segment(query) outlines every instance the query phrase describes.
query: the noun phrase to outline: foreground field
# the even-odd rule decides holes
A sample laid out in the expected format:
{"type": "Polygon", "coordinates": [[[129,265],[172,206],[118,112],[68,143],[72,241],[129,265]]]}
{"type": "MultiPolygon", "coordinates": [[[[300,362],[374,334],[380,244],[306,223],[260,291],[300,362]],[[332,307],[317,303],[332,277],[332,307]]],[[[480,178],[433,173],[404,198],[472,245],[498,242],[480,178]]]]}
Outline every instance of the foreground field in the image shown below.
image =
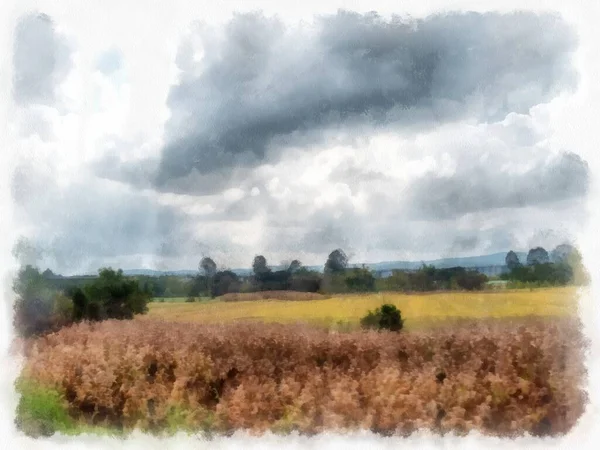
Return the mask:
{"type": "Polygon", "coordinates": [[[409,330],[416,330],[441,321],[446,322],[462,318],[491,318],[535,316],[566,317],[576,315],[577,289],[572,287],[543,289],[468,293],[459,292],[420,294],[413,295],[392,293],[383,293],[364,295],[348,295],[321,300],[299,301],[280,301],[276,300],[227,302],[218,301],[191,303],[150,303],[149,313],[136,319],[141,321],[159,319],[171,321],[186,321],[210,324],[237,321],[254,321],[288,323],[303,322],[314,325],[330,327],[342,326],[349,329],[357,328],[360,319],[369,311],[385,303],[391,303],[397,306],[406,320],[405,327],[409,330]]]}
{"type": "Polygon", "coordinates": [[[21,385],[22,395],[18,420],[22,429],[70,432],[91,425],[126,431],[136,427],[155,432],[178,429],[227,433],[239,429],[284,432],[295,430],[309,434],[330,430],[367,429],[384,434],[406,434],[423,427],[439,432],[479,430],[483,433],[502,436],[525,432],[537,435],[553,435],[569,431],[583,411],[585,396],[580,387],[584,376],[581,336],[576,320],[568,318],[533,318],[475,321],[458,329],[439,329],[433,332],[385,333],[368,332],[332,333],[302,326],[271,324],[186,325],[162,321],[107,321],[96,325],[78,324],[57,333],[28,343],[21,385]]]}

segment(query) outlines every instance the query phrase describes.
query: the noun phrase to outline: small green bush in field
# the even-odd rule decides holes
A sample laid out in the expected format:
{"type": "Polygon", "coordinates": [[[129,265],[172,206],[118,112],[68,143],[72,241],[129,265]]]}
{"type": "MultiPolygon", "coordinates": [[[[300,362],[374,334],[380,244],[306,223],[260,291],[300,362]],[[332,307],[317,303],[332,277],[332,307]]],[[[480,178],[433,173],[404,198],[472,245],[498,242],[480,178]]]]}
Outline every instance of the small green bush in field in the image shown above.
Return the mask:
{"type": "Polygon", "coordinates": [[[385,304],[373,311],[369,311],[367,315],[362,318],[360,322],[363,329],[373,329],[395,331],[400,331],[403,326],[403,320],[401,317],[401,313],[393,304],[385,304]]]}

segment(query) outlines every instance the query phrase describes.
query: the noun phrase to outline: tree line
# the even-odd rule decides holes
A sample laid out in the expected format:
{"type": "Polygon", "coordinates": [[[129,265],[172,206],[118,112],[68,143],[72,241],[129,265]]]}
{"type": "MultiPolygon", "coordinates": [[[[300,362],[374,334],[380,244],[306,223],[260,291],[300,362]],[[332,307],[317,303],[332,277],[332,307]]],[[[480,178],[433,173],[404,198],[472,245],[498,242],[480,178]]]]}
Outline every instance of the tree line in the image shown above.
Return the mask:
{"type": "MultiPolygon", "coordinates": [[[[96,321],[107,319],[130,319],[147,311],[147,303],[159,295],[168,293],[192,299],[199,297],[216,297],[229,293],[287,290],[305,292],[334,293],[349,293],[383,291],[423,292],[441,290],[482,290],[489,278],[485,275],[462,267],[440,268],[424,264],[416,271],[393,270],[389,277],[378,278],[366,267],[348,267],[348,256],[340,248],[330,253],[324,265],[323,273],[305,268],[299,260],[295,260],[281,270],[272,270],[263,254],[255,256],[252,263],[252,275],[242,278],[229,269],[218,270],[215,262],[209,257],[204,257],[200,262],[197,275],[189,278],[169,276],[157,277],[126,277],[121,270],[102,268],[97,277],[60,277],[47,270],[42,273],[35,267],[27,266],[21,269],[13,285],[16,295],[14,325],[21,335],[30,335],[56,329],[74,322],[85,320],[96,321]]],[[[539,247],[530,250],[523,265],[514,251],[508,251],[505,260],[508,271],[500,277],[518,287],[551,285],[586,284],[590,278],[583,266],[580,253],[572,246],[563,243],[550,253],[539,247]]]]}
{"type": "Polygon", "coordinates": [[[581,254],[574,246],[567,244],[561,244],[549,253],[542,247],[533,248],[529,250],[524,265],[519,259],[518,255],[512,250],[507,253],[505,260],[508,271],[500,277],[518,287],[524,285],[542,286],[546,285],[551,286],[572,284],[579,285],[587,284],[589,280],[589,275],[583,265],[581,254]]]}
{"type": "Polygon", "coordinates": [[[441,269],[425,265],[415,271],[394,270],[390,277],[377,278],[373,272],[364,266],[360,267],[349,267],[347,254],[341,249],[336,249],[330,253],[324,265],[323,273],[305,268],[299,260],[293,260],[286,269],[272,270],[268,265],[266,258],[262,255],[255,256],[252,265],[252,276],[243,278],[229,270],[218,271],[216,263],[209,257],[203,258],[199,265],[199,273],[193,280],[189,296],[194,297],[208,296],[215,297],[229,293],[266,291],[273,290],[289,290],[305,292],[336,293],[369,292],[386,290],[407,291],[419,291],[459,289],[470,290],[482,289],[488,278],[478,272],[460,267],[441,269]]]}

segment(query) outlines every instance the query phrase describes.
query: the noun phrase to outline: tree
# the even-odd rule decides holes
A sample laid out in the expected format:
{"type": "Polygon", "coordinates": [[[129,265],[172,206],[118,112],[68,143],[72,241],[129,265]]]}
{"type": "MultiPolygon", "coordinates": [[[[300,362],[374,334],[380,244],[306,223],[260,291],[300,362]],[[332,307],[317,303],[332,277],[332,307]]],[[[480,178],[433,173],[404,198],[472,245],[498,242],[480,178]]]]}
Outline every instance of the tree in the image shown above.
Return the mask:
{"type": "Polygon", "coordinates": [[[380,280],[381,285],[383,290],[392,291],[399,291],[408,290],[410,286],[410,276],[407,272],[402,270],[394,269],[389,277],[384,278],[380,280]]]}
{"type": "Polygon", "coordinates": [[[364,267],[362,268],[355,268],[350,270],[345,280],[346,285],[349,291],[354,292],[367,292],[375,290],[375,278],[371,272],[364,267]]]}
{"type": "Polygon", "coordinates": [[[570,253],[566,257],[564,263],[568,265],[572,270],[572,277],[571,281],[577,285],[587,285],[590,281],[590,276],[587,270],[584,265],[582,256],[577,248],[573,247],[570,253]]]}
{"type": "Polygon", "coordinates": [[[289,264],[288,271],[288,272],[292,273],[292,274],[297,272],[297,271],[301,269],[302,265],[300,261],[298,260],[294,260],[289,264]]]}
{"type": "Polygon", "coordinates": [[[214,277],[217,271],[217,266],[215,262],[209,257],[204,257],[201,261],[199,265],[199,269],[204,272],[205,276],[209,277],[214,277]]]}
{"type": "Polygon", "coordinates": [[[566,262],[573,252],[577,251],[574,247],[568,244],[561,244],[556,247],[550,254],[550,258],[552,262],[557,263],[561,263],[566,262]]]}
{"type": "Polygon", "coordinates": [[[263,291],[272,290],[288,290],[290,286],[290,282],[291,274],[288,270],[281,270],[279,271],[271,271],[261,274],[257,276],[258,286],[259,290],[263,291]]]}
{"type": "Polygon", "coordinates": [[[42,334],[56,329],[63,324],[65,311],[69,310],[69,305],[65,303],[64,298],[60,297],[58,291],[49,287],[45,279],[38,269],[30,265],[22,267],[13,283],[13,289],[17,297],[13,307],[14,311],[13,325],[20,336],[26,337],[38,334],[42,334]]]}
{"type": "Polygon", "coordinates": [[[190,281],[188,289],[186,295],[193,297],[210,296],[211,294],[212,285],[214,280],[214,276],[210,278],[204,275],[198,274],[190,281]]]}
{"type": "Polygon", "coordinates": [[[252,266],[254,274],[256,275],[260,275],[269,272],[270,270],[267,265],[267,261],[265,257],[261,255],[258,255],[254,257],[254,258],[252,266]]]}
{"type": "Polygon", "coordinates": [[[210,296],[212,291],[213,286],[214,278],[217,272],[217,266],[215,262],[209,257],[204,257],[201,261],[199,267],[204,273],[204,277],[200,276],[196,278],[191,289],[193,291],[194,297],[198,295],[201,291],[206,291],[210,296]]]}
{"type": "Polygon", "coordinates": [[[137,281],[124,276],[122,270],[115,271],[110,268],[104,268],[99,271],[99,276],[83,288],[83,292],[87,300],[87,312],[93,316],[93,320],[113,318],[118,319],[132,319],[135,314],[144,314],[147,310],[147,306],[150,296],[142,291],[137,281]]]}
{"type": "Polygon", "coordinates": [[[21,236],[13,247],[12,251],[12,255],[17,259],[22,266],[34,266],[43,258],[43,253],[40,248],[36,247],[34,243],[30,240],[21,236]]]}
{"type": "Polygon", "coordinates": [[[83,320],[90,317],[89,310],[89,302],[86,296],[81,288],[75,288],[70,296],[73,302],[73,320],[78,321],[83,320]]]}
{"type": "Polygon", "coordinates": [[[537,247],[530,250],[527,256],[527,265],[544,264],[549,262],[549,257],[548,253],[543,247],[537,247]]]}
{"type": "Polygon", "coordinates": [[[289,289],[294,291],[309,292],[318,292],[321,288],[321,284],[322,278],[321,274],[315,271],[311,271],[304,267],[302,267],[297,271],[291,274],[290,281],[289,289]]]}
{"type": "Polygon", "coordinates": [[[521,264],[517,254],[513,251],[512,250],[507,253],[507,254],[505,258],[505,262],[508,269],[512,271],[514,269],[520,266],[521,264]]]}
{"type": "Polygon", "coordinates": [[[457,284],[460,288],[471,291],[472,290],[481,290],[484,286],[484,284],[488,281],[488,277],[484,274],[478,272],[474,270],[465,271],[457,276],[456,279],[457,284]]]}
{"type": "Polygon", "coordinates": [[[409,289],[424,292],[431,291],[435,289],[435,280],[436,270],[434,266],[430,265],[423,264],[418,270],[412,273],[409,273],[409,289]]]}
{"type": "Polygon", "coordinates": [[[25,267],[21,268],[16,278],[13,283],[13,289],[16,294],[21,297],[28,297],[37,293],[45,287],[45,282],[44,278],[37,268],[31,265],[26,265],[25,267]]]}
{"type": "Polygon", "coordinates": [[[214,278],[214,282],[212,286],[211,297],[217,297],[232,292],[238,292],[240,288],[241,284],[238,276],[234,272],[227,270],[223,271],[220,271],[216,273],[214,278]]]}
{"type": "Polygon", "coordinates": [[[344,251],[340,249],[337,249],[332,252],[329,255],[324,268],[325,273],[339,273],[344,272],[347,267],[348,259],[344,251]]]}

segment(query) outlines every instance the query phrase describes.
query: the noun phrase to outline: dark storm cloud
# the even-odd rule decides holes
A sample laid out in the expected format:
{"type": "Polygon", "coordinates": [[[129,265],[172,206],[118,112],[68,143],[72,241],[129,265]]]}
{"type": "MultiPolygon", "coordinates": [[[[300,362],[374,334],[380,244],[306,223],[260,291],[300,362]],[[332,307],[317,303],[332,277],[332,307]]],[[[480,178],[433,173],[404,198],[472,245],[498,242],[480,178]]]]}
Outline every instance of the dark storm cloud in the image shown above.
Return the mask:
{"type": "Polygon", "coordinates": [[[409,22],[396,17],[388,21],[373,14],[364,15],[342,11],[334,15],[317,18],[315,28],[288,29],[278,21],[258,14],[237,15],[224,29],[220,40],[209,32],[200,33],[205,46],[203,59],[197,66],[192,60],[193,51],[185,46],[176,59],[182,73],[179,83],[172,87],[168,100],[171,116],[166,128],[167,144],[164,148],[156,182],[161,189],[203,192],[208,183],[202,182],[204,175],[218,173],[222,179],[230,179],[229,170],[233,167],[250,167],[278,158],[280,150],[290,145],[307,145],[318,141],[327,129],[354,132],[365,127],[391,127],[428,126],[466,117],[483,121],[500,119],[510,112],[528,113],[529,108],[551,98],[563,89],[573,86],[577,80],[569,59],[577,41],[573,33],[559,17],[527,13],[501,14],[446,14],[409,22]],[[197,173],[197,184],[190,182],[190,173],[197,173]],[[186,180],[182,189],[178,179],[186,180]]]}
{"type": "Polygon", "coordinates": [[[459,167],[452,176],[439,176],[434,173],[430,173],[414,182],[409,188],[410,205],[417,215],[430,220],[454,218],[470,213],[501,208],[516,208],[555,203],[563,201],[579,199],[587,194],[590,181],[590,171],[587,163],[574,153],[564,152],[548,161],[539,163],[533,168],[524,173],[517,173],[513,171],[503,171],[485,164],[474,165],[464,168],[459,167]]]}
{"type": "Polygon", "coordinates": [[[99,177],[104,179],[116,181],[131,185],[133,187],[140,189],[149,188],[152,186],[149,181],[158,164],[158,160],[147,158],[130,161],[122,161],[118,154],[114,151],[110,151],[105,153],[93,163],[93,168],[94,174],[99,177]]]}
{"type": "Polygon", "coordinates": [[[22,105],[37,104],[52,105],[55,101],[55,87],[62,82],[71,68],[71,51],[65,39],[56,32],[51,18],[44,14],[33,13],[22,17],[15,28],[13,54],[14,77],[13,82],[13,97],[16,103],[22,105]]]}

